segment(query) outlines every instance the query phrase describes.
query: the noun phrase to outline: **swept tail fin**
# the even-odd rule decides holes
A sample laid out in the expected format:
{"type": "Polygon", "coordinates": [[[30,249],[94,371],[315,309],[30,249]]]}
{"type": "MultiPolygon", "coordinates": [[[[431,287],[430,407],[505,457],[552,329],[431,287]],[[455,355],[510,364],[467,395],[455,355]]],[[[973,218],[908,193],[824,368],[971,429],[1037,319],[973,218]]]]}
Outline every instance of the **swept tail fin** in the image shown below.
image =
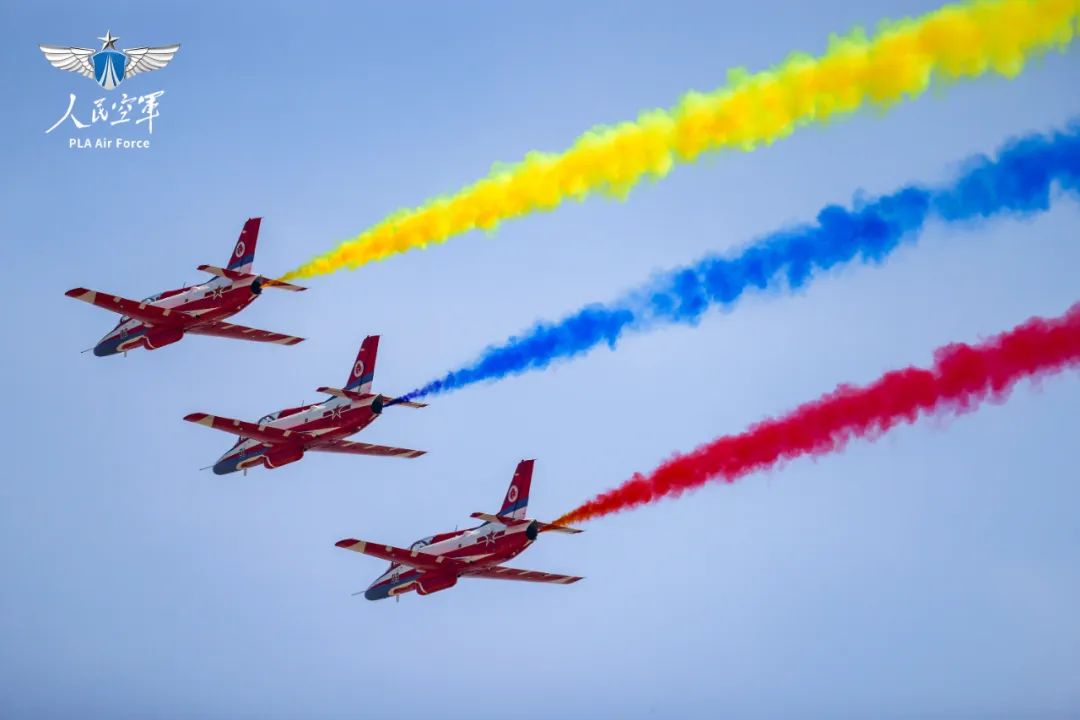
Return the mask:
{"type": "Polygon", "coordinates": [[[246,222],[240,234],[228,263],[225,269],[244,273],[250,273],[252,268],[262,218],[250,218],[246,222]]]}
{"type": "Polygon", "coordinates": [[[379,341],[379,336],[367,336],[362,343],[354,364],[350,370],[350,374],[344,386],[345,390],[362,393],[369,393],[371,389],[375,367],[379,341]]]}
{"type": "Polygon", "coordinates": [[[535,460],[530,459],[520,461],[512,478],[501,508],[498,513],[499,516],[517,519],[522,519],[526,517],[527,508],[535,460]]]}

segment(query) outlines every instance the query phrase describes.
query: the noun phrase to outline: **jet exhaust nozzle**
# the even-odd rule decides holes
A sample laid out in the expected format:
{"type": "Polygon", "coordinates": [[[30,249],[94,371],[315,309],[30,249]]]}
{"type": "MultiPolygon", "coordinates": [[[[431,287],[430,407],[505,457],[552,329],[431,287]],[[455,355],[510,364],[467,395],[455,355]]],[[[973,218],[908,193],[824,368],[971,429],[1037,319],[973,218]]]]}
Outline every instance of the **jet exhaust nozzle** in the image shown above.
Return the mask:
{"type": "Polygon", "coordinates": [[[535,541],[539,534],[539,527],[536,521],[532,521],[528,526],[525,531],[526,538],[530,541],[535,541]]]}
{"type": "Polygon", "coordinates": [[[371,409],[373,414],[378,415],[383,411],[385,405],[385,401],[381,395],[377,395],[372,401],[371,405],[371,409]]]}
{"type": "Polygon", "coordinates": [[[251,283],[250,288],[252,293],[257,296],[261,294],[263,288],[260,280],[256,279],[251,283]]]}

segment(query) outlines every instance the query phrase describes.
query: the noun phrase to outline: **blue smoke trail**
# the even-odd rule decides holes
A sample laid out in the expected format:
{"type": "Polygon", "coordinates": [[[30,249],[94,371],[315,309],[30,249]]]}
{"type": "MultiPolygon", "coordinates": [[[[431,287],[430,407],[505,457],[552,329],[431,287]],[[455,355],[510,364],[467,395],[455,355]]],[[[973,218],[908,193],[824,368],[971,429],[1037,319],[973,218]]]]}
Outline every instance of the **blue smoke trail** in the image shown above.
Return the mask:
{"type": "Polygon", "coordinates": [[[522,335],[485,350],[476,360],[407,394],[402,400],[438,394],[475,384],[546,367],[555,361],[575,357],[603,343],[612,349],[626,332],[641,332],[670,323],[695,324],[713,306],[730,307],[747,291],[787,286],[792,292],[801,289],[818,273],[853,260],[879,264],[904,241],[914,241],[928,220],[935,218],[951,223],[982,220],[1005,214],[1027,215],[1049,209],[1053,184],[1070,193],[1080,192],[1080,121],[1072,121],[1066,131],[1045,135],[1034,134],[1006,143],[994,160],[980,155],[965,161],[963,173],[949,185],[932,190],[913,184],[886,196],[854,202],[851,209],[834,205],[824,208],[817,216],[816,223],[780,231],[764,237],[732,256],[707,256],[693,265],[664,272],[612,302],[590,305],[554,323],[541,322],[522,335]]]}

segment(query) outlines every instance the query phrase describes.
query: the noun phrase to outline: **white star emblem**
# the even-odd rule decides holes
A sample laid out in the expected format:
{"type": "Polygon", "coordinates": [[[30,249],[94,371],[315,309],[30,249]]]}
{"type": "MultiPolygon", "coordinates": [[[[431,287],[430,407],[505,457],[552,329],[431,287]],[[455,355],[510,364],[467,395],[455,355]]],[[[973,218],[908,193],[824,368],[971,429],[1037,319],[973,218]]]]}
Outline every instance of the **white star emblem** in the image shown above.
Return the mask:
{"type": "Polygon", "coordinates": [[[342,416],[343,410],[342,406],[338,406],[331,409],[330,416],[331,419],[340,420],[342,416]]]}
{"type": "Polygon", "coordinates": [[[102,50],[110,49],[115,49],[115,43],[120,39],[117,37],[111,36],[111,31],[107,31],[106,36],[96,38],[103,42],[102,50]]]}
{"type": "Polygon", "coordinates": [[[212,295],[215,300],[221,300],[226,289],[223,287],[217,287],[212,290],[212,295]]]}

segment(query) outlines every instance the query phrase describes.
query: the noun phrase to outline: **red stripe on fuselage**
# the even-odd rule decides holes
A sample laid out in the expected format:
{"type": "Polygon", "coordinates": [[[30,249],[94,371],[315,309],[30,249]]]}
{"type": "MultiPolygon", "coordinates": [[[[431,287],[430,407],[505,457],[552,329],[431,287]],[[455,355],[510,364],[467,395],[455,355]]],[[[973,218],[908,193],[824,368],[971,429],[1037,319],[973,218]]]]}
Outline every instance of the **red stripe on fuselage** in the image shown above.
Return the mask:
{"type": "MultiPolygon", "coordinates": [[[[462,547],[453,549],[440,555],[451,558],[461,559],[483,554],[482,556],[468,562],[469,567],[478,569],[502,564],[514,558],[527,548],[533,541],[528,540],[523,531],[496,537],[491,544],[470,542],[462,547]]],[[[416,590],[416,584],[406,584],[410,580],[415,581],[423,575],[423,571],[407,566],[398,565],[399,571],[396,576],[391,572],[383,574],[369,589],[375,589],[388,585],[401,585],[389,591],[391,595],[402,594],[416,590]]],[[[463,535],[468,531],[460,531],[456,533],[445,533],[451,538],[456,535],[463,535]]],[[[467,573],[460,576],[468,577],[467,573]]]]}
{"type": "Polygon", "coordinates": [[[330,415],[331,409],[327,410],[323,416],[302,424],[287,428],[295,432],[305,432],[322,431],[315,442],[307,445],[312,446],[328,441],[342,439],[358,432],[372,423],[377,416],[371,410],[370,406],[343,409],[338,416],[330,415]]]}
{"type": "MultiPolygon", "coordinates": [[[[186,322],[178,315],[178,321],[172,325],[184,330],[202,324],[222,320],[238,313],[249,305],[256,297],[250,290],[250,286],[245,286],[224,290],[219,297],[215,297],[215,286],[207,285],[170,290],[160,294],[156,299],[148,304],[157,307],[165,308],[171,311],[181,313],[197,314],[195,320],[186,322]],[[174,305],[163,302],[176,296],[194,290],[199,292],[193,300],[174,305]]],[[[127,336],[150,328],[144,323],[139,322],[125,330],[127,336]]],[[[103,338],[101,342],[123,334],[114,329],[103,338]]],[[[141,341],[133,345],[141,347],[141,341]]]]}
{"type": "MultiPolygon", "coordinates": [[[[370,405],[348,409],[344,407],[338,418],[327,416],[317,418],[308,422],[288,427],[270,425],[295,433],[312,433],[318,431],[317,437],[311,440],[298,439],[296,444],[308,448],[312,448],[353,435],[370,425],[377,416],[371,410],[370,405]]],[[[280,411],[278,419],[305,412],[320,404],[314,403],[305,406],[301,406],[280,411]]],[[[235,449],[222,457],[219,462],[224,461],[245,450],[235,449]]],[[[245,449],[250,453],[250,448],[245,449]]]]}
{"type": "Polygon", "coordinates": [[[248,306],[257,296],[253,294],[248,286],[244,286],[224,291],[218,297],[213,290],[208,290],[200,297],[170,309],[191,313],[197,313],[199,323],[221,320],[236,314],[248,306]]]}

